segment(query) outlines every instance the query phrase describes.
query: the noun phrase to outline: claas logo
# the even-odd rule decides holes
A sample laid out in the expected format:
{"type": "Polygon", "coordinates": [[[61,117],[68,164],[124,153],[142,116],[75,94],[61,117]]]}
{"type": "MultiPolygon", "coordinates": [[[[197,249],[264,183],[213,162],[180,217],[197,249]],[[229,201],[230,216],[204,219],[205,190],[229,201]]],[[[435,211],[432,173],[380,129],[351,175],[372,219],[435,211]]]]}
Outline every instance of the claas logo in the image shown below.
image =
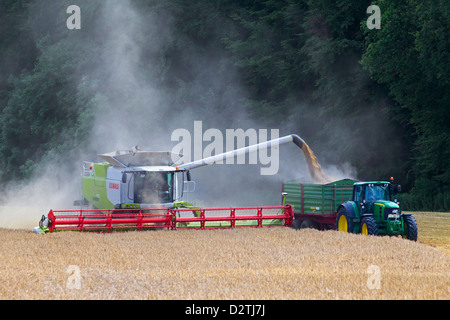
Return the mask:
{"type": "Polygon", "coordinates": [[[119,184],[117,183],[109,183],[109,188],[112,189],[117,189],[118,191],[119,187],[119,184]]]}

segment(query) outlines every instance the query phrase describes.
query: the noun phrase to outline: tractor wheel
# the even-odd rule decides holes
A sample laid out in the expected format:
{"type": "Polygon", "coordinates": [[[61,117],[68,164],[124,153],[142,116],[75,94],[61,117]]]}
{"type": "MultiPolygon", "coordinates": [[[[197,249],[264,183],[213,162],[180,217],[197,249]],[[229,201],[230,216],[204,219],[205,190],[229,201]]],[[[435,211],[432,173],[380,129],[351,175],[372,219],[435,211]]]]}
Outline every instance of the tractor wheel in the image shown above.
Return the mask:
{"type": "Polygon", "coordinates": [[[412,241],[417,241],[418,235],[418,229],[416,219],[411,215],[405,215],[407,216],[403,216],[403,221],[406,228],[406,234],[402,235],[404,236],[402,237],[412,241]]]}
{"type": "Polygon", "coordinates": [[[349,217],[347,211],[344,207],[340,207],[338,211],[336,223],[336,230],[341,231],[349,233],[353,233],[354,228],[354,224],[353,219],[349,217]]]}
{"type": "Polygon", "coordinates": [[[374,218],[372,217],[364,217],[361,221],[361,234],[368,235],[378,235],[378,229],[377,224],[374,218]]]}
{"type": "Polygon", "coordinates": [[[295,218],[292,222],[291,227],[297,230],[301,228],[302,222],[302,220],[296,219],[295,218]]]}

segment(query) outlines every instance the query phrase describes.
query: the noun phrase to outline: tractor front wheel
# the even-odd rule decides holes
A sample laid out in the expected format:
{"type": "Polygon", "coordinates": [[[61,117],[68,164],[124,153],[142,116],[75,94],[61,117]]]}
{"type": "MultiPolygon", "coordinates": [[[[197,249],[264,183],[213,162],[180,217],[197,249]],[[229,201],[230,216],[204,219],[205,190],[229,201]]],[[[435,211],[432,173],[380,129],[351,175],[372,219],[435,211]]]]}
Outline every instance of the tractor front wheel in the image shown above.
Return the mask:
{"type": "Polygon", "coordinates": [[[378,229],[377,224],[374,218],[372,217],[364,217],[361,221],[361,234],[368,235],[378,235],[378,229]]]}

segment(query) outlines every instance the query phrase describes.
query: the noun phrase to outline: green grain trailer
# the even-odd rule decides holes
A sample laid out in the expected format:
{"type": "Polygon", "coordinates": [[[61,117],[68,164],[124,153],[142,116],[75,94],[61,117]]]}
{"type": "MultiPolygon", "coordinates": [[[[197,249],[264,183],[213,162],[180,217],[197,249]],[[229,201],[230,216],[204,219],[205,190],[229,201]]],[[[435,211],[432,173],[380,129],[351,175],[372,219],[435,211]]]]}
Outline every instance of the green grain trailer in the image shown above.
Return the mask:
{"type": "Polygon", "coordinates": [[[292,181],[283,183],[282,188],[284,202],[293,206],[294,212],[294,220],[291,227],[298,229],[301,228],[314,228],[324,230],[331,229],[335,229],[336,225],[336,220],[338,207],[344,202],[352,198],[353,184],[357,181],[349,179],[343,179],[326,184],[308,184],[297,181],[292,181]]]}

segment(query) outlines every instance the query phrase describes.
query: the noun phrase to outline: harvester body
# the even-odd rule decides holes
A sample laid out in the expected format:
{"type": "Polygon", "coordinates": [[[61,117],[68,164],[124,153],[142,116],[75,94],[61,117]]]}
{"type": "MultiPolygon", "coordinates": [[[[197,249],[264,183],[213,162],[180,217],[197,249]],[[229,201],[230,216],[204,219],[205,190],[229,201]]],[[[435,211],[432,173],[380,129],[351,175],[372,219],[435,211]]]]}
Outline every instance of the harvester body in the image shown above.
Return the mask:
{"type": "Polygon", "coordinates": [[[81,208],[74,210],[50,210],[47,217],[43,216],[38,231],[42,233],[64,230],[92,230],[105,231],[135,229],[141,230],[163,228],[172,229],[192,227],[200,229],[275,226],[291,226],[293,214],[291,205],[263,207],[227,208],[200,208],[182,200],[184,193],[195,189],[195,182],[191,181],[190,170],[217,163],[263,149],[277,147],[288,142],[292,142],[302,149],[304,141],[296,135],[289,135],[191,162],[178,164],[182,155],[166,152],[157,152],[141,151],[137,148],[98,155],[105,161],[97,163],[84,161],[82,176],[82,198],[73,203],[81,208]]]}
{"type": "Polygon", "coordinates": [[[402,212],[398,202],[394,198],[400,187],[385,181],[359,182],[349,179],[345,179],[322,185],[316,184],[304,184],[295,182],[283,183],[284,202],[290,204],[294,207],[294,215],[293,228],[336,229],[340,231],[373,235],[400,235],[405,238],[415,241],[417,240],[417,224],[413,216],[409,213],[402,212]]]}

